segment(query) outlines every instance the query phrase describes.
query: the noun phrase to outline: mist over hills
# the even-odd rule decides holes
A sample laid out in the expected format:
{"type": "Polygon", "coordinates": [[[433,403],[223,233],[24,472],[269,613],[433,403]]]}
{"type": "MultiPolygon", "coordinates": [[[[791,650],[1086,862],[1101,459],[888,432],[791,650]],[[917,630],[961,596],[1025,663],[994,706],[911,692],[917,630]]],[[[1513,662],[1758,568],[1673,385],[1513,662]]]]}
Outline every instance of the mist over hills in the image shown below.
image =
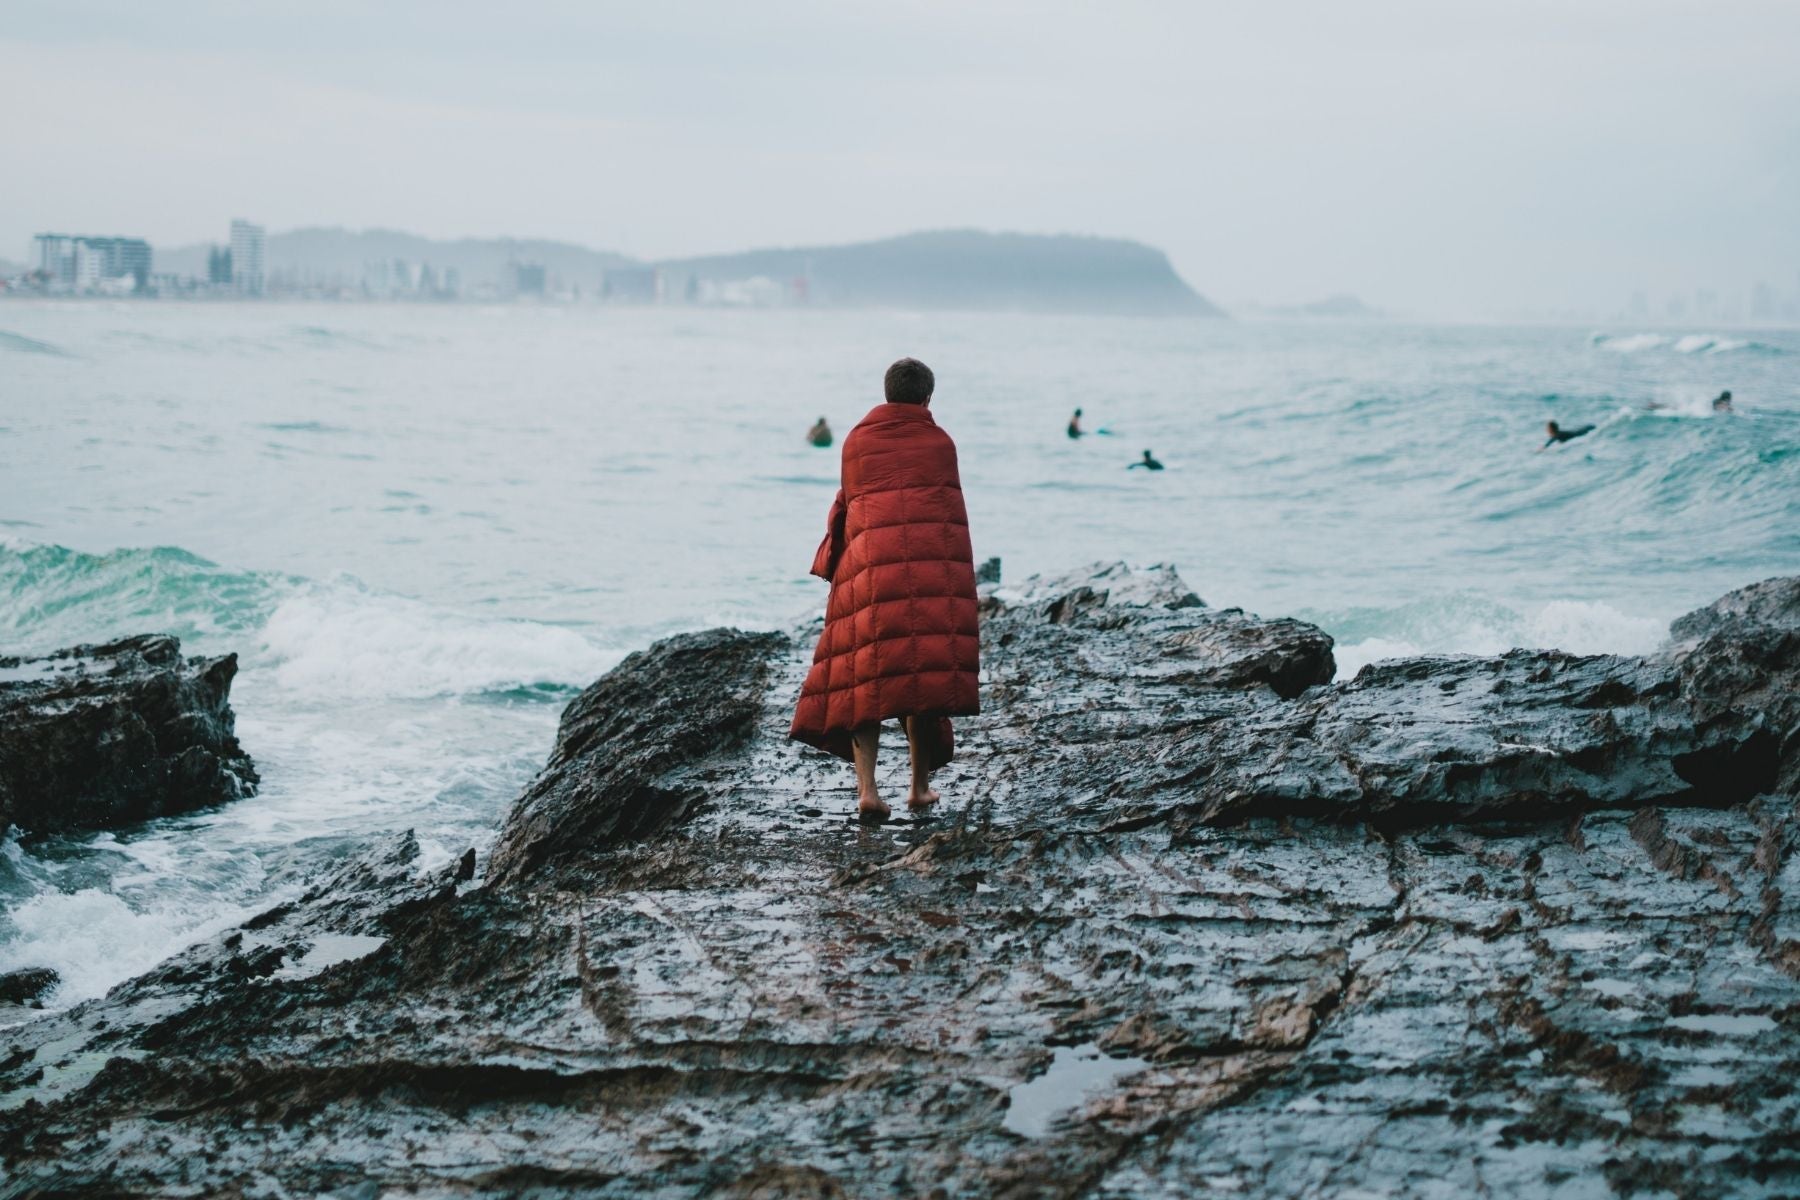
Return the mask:
{"type": "MultiPolygon", "coordinates": [[[[506,284],[513,264],[541,264],[554,284],[597,296],[607,270],[654,267],[661,275],[661,295],[674,301],[701,299],[717,293],[716,285],[763,279],[780,296],[831,306],[1221,316],[1225,314],[1181,279],[1161,250],[1128,240],[1066,235],[1040,235],[959,230],[924,232],[848,245],[778,248],[677,259],[645,260],[550,239],[434,239],[397,231],[308,228],[267,235],[265,270],[311,281],[358,281],[371,263],[399,260],[459,271],[464,287],[506,284]]],[[[156,270],[180,274],[205,275],[208,244],[156,251],[156,270]]]]}
{"type": "Polygon", "coordinates": [[[1363,319],[1378,319],[1389,315],[1381,310],[1370,306],[1356,296],[1340,293],[1309,303],[1270,306],[1264,311],[1270,315],[1285,317],[1309,317],[1363,319]]]}

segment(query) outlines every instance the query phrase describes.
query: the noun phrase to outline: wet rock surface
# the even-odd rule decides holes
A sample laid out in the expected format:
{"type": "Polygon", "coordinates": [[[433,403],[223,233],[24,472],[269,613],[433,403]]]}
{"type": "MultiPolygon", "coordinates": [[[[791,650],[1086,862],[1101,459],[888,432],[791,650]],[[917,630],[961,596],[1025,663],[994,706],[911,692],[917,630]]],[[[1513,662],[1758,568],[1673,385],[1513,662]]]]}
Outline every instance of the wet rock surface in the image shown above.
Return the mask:
{"type": "MultiPolygon", "coordinates": [[[[423,872],[411,839],[375,849],[308,893],[85,1006],[0,1032],[0,1192],[686,1196],[1792,1195],[1800,1185],[1800,836],[1794,791],[1800,582],[1770,580],[1682,620],[1668,651],[1645,660],[1535,653],[1383,663],[1331,685],[1330,640],[1310,626],[1206,608],[1169,572],[1108,569],[993,594],[984,604],[984,716],[959,723],[960,759],[939,775],[945,810],[928,820],[860,829],[847,768],[784,740],[814,634],[687,634],[634,656],[571,705],[552,763],[510,814],[492,862],[423,872]]],[[[891,734],[883,777],[899,786],[905,755],[891,734]]]]}
{"type": "Polygon", "coordinates": [[[251,759],[236,741],[229,691],[237,669],[236,656],[182,659],[178,639],[164,635],[140,635],[106,644],[74,647],[39,658],[0,657],[0,833],[13,825],[33,833],[98,830],[205,807],[254,794],[258,778],[251,759]]]}

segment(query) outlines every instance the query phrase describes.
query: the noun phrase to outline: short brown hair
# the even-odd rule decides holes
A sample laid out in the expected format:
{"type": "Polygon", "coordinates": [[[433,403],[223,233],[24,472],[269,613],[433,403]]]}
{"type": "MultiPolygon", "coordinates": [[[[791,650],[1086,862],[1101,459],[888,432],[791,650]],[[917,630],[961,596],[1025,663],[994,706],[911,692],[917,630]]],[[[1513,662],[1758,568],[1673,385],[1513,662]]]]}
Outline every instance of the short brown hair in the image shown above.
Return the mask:
{"type": "Polygon", "coordinates": [[[935,381],[934,375],[926,365],[915,359],[909,357],[898,360],[887,369],[884,379],[885,397],[888,403],[907,404],[923,404],[933,396],[935,381]]]}

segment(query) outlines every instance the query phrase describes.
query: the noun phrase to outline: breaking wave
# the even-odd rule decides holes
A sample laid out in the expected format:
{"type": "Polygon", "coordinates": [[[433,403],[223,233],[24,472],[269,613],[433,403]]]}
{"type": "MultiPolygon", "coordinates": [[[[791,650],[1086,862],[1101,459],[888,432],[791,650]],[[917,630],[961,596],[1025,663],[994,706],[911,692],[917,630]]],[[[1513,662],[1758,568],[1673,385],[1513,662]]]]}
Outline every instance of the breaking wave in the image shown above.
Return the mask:
{"type": "Polygon", "coordinates": [[[1517,647],[1557,649],[1576,654],[1646,654],[1667,640],[1668,619],[1628,613],[1601,601],[1560,600],[1517,608],[1472,595],[1454,595],[1394,608],[1362,608],[1335,614],[1318,612],[1309,616],[1335,635],[1338,680],[1348,680],[1369,662],[1421,654],[1460,654],[1495,655],[1517,647]]]}
{"type": "Polygon", "coordinates": [[[624,652],[597,646],[575,630],[542,623],[471,617],[405,597],[375,591],[348,577],[322,582],[269,572],[232,571],[177,547],[135,548],[97,554],[15,541],[0,545],[0,646],[26,654],[133,632],[173,632],[192,652],[240,651],[246,670],[268,671],[274,684],[289,691],[359,699],[465,695],[534,687],[581,687],[618,661],[624,652]]]}
{"type": "Polygon", "coordinates": [[[622,659],[624,652],[599,649],[573,630],[545,624],[466,618],[407,598],[371,592],[354,585],[312,586],[282,599],[263,625],[261,648],[279,686],[297,691],[354,698],[412,698],[475,694],[547,685],[574,688],[589,682],[622,659]]]}
{"type": "Polygon", "coordinates": [[[203,642],[223,636],[243,634],[271,608],[276,591],[290,582],[279,575],[230,571],[176,547],[131,548],[96,554],[13,539],[0,544],[0,643],[16,652],[40,652],[116,634],[152,631],[173,633],[187,642],[203,642]]]}
{"type": "Polygon", "coordinates": [[[476,617],[374,589],[348,577],[321,580],[223,567],[177,547],[133,548],[102,554],[0,539],[0,651],[29,653],[136,632],[172,632],[194,653],[240,652],[241,671],[232,693],[238,731],[265,776],[259,795],[222,807],[100,835],[0,840],[0,970],[47,965],[59,973],[53,1008],[80,1002],[262,909],[298,879],[384,831],[415,830],[430,862],[440,866],[466,847],[486,845],[502,808],[544,760],[563,701],[623,657],[572,629],[544,623],[476,617]]]}
{"type": "Polygon", "coordinates": [[[1766,354],[1785,353],[1780,347],[1748,339],[1701,333],[1682,335],[1652,333],[1612,334],[1596,332],[1590,335],[1590,343],[1597,348],[1620,354],[1630,354],[1658,350],[1681,354],[1720,354],[1741,351],[1766,354]]]}
{"type": "MultiPolygon", "coordinates": [[[[0,917],[0,971],[45,966],[57,971],[58,983],[50,1001],[59,1006],[98,996],[122,979],[138,975],[195,942],[237,924],[255,913],[260,905],[217,905],[201,901],[191,907],[137,909],[117,894],[94,886],[64,892],[50,885],[0,917]]],[[[4,854],[16,863],[23,855],[15,841],[5,843],[4,854]]]]}

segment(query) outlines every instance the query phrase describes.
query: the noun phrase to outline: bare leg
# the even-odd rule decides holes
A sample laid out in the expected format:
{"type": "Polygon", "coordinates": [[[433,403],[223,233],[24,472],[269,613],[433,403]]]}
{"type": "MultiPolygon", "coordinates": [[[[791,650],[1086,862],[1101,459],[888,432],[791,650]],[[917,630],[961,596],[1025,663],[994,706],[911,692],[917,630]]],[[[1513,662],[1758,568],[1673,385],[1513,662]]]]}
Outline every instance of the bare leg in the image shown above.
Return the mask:
{"type": "Polygon", "coordinates": [[[941,799],[940,794],[929,786],[930,771],[925,767],[920,744],[919,722],[928,718],[908,717],[903,719],[902,724],[908,737],[911,769],[911,785],[908,800],[908,808],[916,810],[928,808],[941,799]]]}
{"type": "Polygon", "coordinates": [[[884,822],[891,814],[891,809],[881,799],[877,791],[875,776],[880,727],[878,723],[872,723],[851,731],[852,747],[858,786],[858,814],[865,821],[884,822]]]}

